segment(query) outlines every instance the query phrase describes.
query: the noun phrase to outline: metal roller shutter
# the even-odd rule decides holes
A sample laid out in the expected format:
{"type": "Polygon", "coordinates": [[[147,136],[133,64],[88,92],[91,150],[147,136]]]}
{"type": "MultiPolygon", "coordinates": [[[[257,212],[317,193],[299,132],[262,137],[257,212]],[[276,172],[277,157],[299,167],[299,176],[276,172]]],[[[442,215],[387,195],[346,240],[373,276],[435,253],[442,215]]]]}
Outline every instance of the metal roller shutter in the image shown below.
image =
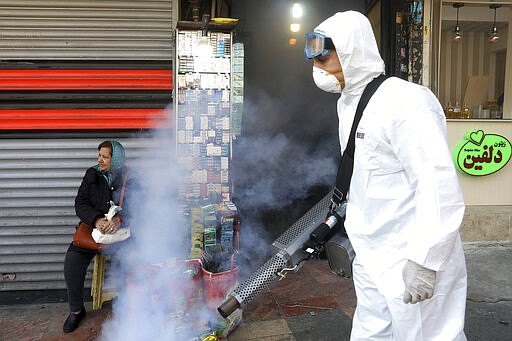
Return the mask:
{"type": "Polygon", "coordinates": [[[0,60],[171,60],[173,56],[173,31],[177,23],[178,4],[176,0],[125,0],[119,1],[99,0],[3,0],[0,3],[0,60]]]}
{"type": "MultiPolygon", "coordinates": [[[[59,138],[23,138],[19,136],[11,138],[1,138],[0,144],[0,291],[59,289],[65,288],[63,273],[64,254],[71,240],[78,219],[74,211],[74,198],[86,169],[97,162],[97,145],[107,138],[95,136],[90,132],[90,136],[59,138]]],[[[143,156],[146,149],[154,146],[156,142],[148,138],[129,138],[126,132],[123,138],[119,132],[111,134],[125,146],[128,166],[136,159],[143,156]]]]}

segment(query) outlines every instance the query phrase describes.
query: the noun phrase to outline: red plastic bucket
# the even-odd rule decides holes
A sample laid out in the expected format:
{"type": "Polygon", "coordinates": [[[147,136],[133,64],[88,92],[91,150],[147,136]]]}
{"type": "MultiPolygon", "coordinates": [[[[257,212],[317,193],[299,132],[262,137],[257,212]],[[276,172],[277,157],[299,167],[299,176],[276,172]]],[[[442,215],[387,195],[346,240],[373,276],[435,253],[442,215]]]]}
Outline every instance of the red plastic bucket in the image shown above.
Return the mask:
{"type": "Polygon", "coordinates": [[[203,275],[202,276],[204,289],[204,295],[205,303],[208,307],[216,310],[217,306],[223,301],[228,291],[234,287],[238,281],[240,267],[234,267],[234,253],[231,257],[230,270],[218,273],[213,273],[208,271],[202,267],[203,275]]]}

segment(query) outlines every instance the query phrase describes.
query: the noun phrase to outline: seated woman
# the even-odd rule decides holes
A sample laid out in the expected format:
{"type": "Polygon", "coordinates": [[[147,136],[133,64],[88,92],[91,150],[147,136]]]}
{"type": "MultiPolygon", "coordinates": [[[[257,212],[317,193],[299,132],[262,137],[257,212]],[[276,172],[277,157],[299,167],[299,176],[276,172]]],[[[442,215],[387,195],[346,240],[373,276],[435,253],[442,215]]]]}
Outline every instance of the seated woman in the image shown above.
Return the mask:
{"type": "MultiPolygon", "coordinates": [[[[100,143],[98,147],[98,164],[87,169],[75,199],[75,210],[80,221],[98,229],[105,234],[114,233],[120,228],[123,221],[121,215],[124,211],[119,212],[109,222],[104,216],[109,210],[111,200],[118,206],[124,191],[123,184],[128,171],[125,165],[125,153],[124,148],[119,142],[111,140],[100,143]]],[[[87,268],[98,251],[86,249],[76,246],[72,242],[67,251],[64,262],[64,273],[67,289],[69,307],[71,312],[63,325],[63,332],[68,333],[74,331],[86,314],[84,303],[84,284],[87,268]]]]}

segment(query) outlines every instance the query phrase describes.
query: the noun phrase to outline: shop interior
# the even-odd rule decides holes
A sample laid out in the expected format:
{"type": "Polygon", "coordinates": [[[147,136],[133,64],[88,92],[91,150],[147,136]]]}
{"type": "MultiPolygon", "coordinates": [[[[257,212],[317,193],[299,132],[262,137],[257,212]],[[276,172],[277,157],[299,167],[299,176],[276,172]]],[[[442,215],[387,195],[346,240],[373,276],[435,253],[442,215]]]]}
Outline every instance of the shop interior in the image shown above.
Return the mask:
{"type": "Polygon", "coordinates": [[[510,98],[507,94],[507,76],[512,68],[511,58],[507,58],[508,46],[510,41],[509,26],[512,3],[500,2],[478,1],[457,2],[451,1],[442,1],[441,10],[440,39],[438,55],[439,66],[438,75],[438,97],[445,110],[448,119],[497,119],[510,118],[510,98]]]}

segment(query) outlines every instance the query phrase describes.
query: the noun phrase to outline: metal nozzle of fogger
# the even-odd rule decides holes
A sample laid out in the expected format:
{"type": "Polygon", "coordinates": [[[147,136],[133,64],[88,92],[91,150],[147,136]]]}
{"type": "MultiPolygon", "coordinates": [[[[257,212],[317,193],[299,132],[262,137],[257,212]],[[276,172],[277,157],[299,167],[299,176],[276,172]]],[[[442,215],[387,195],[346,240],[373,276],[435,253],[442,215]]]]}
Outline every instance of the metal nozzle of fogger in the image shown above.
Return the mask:
{"type": "Polygon", "coordinates": [[[269,260],[253,273],[230,294],[230,295],[218,308],[219,313],[224,317],[228,316],[237,309],[241,308],[249,303],[264,290],[270,286],[273,281],[284,278],[289,271],[298,271],[302,266],[304,261],[311,258],[320,249],[311,243],[311,234],[321,225],[325,223],[325,218],[329,211],[332,195],[331,191],[278,238],[274,241],[272,245],[276,252],[269,260]]]}

